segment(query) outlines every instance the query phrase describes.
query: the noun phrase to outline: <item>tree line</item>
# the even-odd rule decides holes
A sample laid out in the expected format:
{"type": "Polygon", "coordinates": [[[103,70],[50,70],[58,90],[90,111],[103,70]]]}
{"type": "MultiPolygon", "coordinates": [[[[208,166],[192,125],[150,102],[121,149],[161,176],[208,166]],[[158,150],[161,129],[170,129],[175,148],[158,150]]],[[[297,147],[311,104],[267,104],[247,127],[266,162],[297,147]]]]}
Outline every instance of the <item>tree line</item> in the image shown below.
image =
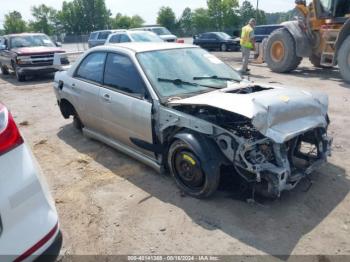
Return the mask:
{"type": "MultiPolygon", "coordinates": [[[[26,32],[41,32],[51,36],[68,35],[84,35],[88,34],[92,31],[106,29],[127,29],[142,26],[145,21],[138,15],[130,16],[119,13],[112,17],[112,11],[106,7],[105,0],[74,0],[69,2],[64,1],[60,10],[57,10],[44,4],[31,7],[31,13],[34,20],[25,21],[19,11],[12,11],[5,15],[3,28],[4,34],[26,32]]],[[[244,1],[240,6],[238,0],[207,0],[207,8],[199,8],[192,10],[186,7],[178,19],[171,7],[164,6],[159,9],[157,19],[158,24],[166,27],[174,33],[180,36],[190,36],[207,31],[223,31],[233,34],[252,17],[256,18],[258,24],[269,24],[278,23],[292,19],[292,12],[268,13],[261,10],[256,10],[249,1],[244,1]]]]}

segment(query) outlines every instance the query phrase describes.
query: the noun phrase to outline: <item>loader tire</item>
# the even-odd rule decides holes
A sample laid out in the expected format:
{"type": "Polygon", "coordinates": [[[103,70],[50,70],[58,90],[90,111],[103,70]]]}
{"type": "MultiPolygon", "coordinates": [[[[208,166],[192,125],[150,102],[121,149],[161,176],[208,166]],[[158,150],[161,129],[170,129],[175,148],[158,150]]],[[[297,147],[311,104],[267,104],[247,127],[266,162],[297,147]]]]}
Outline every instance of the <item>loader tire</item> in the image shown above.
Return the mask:
{"type": "Polygon", "coordinates": [[[294,40],[292,36],[287,29],[282,28],[277,30],[272,33],[267,42],[266,49],[266,62],[268,66],[273,72],[282,73],[286,73],[292,71],[298,67],[302,60],[302,58],[297,56],[296,49],[296,45],[294,40]]]}
{"type": "Polygon", "coordinates": [[[312,54],[309,58],[310,62],[315,66],[313,67],[322,68],[332,68],[332,66],[322,66],[321,63],[321,58],[320,56],[316,54],[312,54]]]}
{"type": "Polygon", "coordinates": [[[341,47],[338,54],[338,64],[340,71],[341,74],[344,80],[345,81],[349,83],[350,83],[350,36],[348,36],[341,46],[341,47]]]}

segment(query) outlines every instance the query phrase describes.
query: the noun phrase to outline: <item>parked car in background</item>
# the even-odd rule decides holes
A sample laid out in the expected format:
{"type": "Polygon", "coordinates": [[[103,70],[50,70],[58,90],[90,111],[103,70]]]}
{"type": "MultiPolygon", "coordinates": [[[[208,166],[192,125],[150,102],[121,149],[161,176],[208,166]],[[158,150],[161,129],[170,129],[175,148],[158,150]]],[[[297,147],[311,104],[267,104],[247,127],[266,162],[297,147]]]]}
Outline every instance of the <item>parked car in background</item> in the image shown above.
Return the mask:
{"type": "Polygon", "coordinates": [[[152,32],[146,31],[134,31],[124,30],[126,31],[122,31],[110,34],[105,43],[106,44],[118,43],[131,42],[164,42],[159,36],[152,32]]]}
{"type": "Polygon", "coordinates": [[[90,49],[67,71],[56,72],[54,83],[54,89],[60,110],[65,119],[73,115],[74,126],[90,137],[101,141],[149,165],[159,171],[169,170],[181,190],[194,197],[207,197],[213,194],[218,187],[222,170],[231,170],[231,176],[240,176],[261,194],[273,198],[279,197],[281,192],[292,189],[304,178],[326,161],[329,155],[332,139],[327,136],[328,120],[328,97],[324,94],[249,82],[241,78],[239,73],[213,55],[197,46],[171,43],[124,43],[116,45],[107,45],[90,49]]]}
{"type": "Polygon", "coordinates": [[[59,228],[58,217],[54,203],[38,166],[29,148],[25,143],[19,131],[11,114],[5,106],[0,103],[0,256],[2,262],[15,261],[32,261],[40,256],[44,256],[42,261],[50,261],[58,256],[62,243],[62,236],[59,228]]]}
{"type": "Polygon", "coordinates": [[[277,29],[281,28],[284,26],[279,24],[275,24],[273,25],[262,25],[256,26],[254,30],[255,34],[255,42],[258,43],[262,43],[262,41],[266,38],[268,38],[271,33],[277,29]]]}
{"type": "Polygon", "coordinates": [[[104,45],[106,41],[110,34],[115,33],[119,31],[126,31],[124,30],[99,30],[101,31],[97,31],[91,32],[88,41],[88,47],[90,48],[101,45],[104,45]]]}
{"type": "Polygon", "coordinates": [[[167,28],[159,26],[146,26],[148,27],[134,28],[129,30],[146,31],[150,31],[156,34],[162,39],[166,42],[175,42],[177,41],[177,37],[168,30],[167,28]]]}
{"type": "Polygon", "coordinates": [[[222,32],[207,32],[209,33],[205,33],[198,35],[200,36],[194,36],[193,44],[201,47],[208,50],[219,50],[224,52],[229,51],[239,51],[240,49],[240,38],[236,37],[232,37],[226,33],[222,32]]]}
{"type": "MultiPolygon", "coordinates": [[[[56,72],[57,70],[53,65],[54,53],[62,53],[66,52],[60,47],[61,43],[54,43],[47,35],[39,33],[23,33],[21,34],[13,34],[2,36],[0,38],[0,67],[3,75],[8,75],[10,70],[15,72],[18,81],[25,81],[27,75],[41,75],[56,72]]],[[[67,61],[62,61],[62,63],[68,63],[68,59],[67,61]]]]}

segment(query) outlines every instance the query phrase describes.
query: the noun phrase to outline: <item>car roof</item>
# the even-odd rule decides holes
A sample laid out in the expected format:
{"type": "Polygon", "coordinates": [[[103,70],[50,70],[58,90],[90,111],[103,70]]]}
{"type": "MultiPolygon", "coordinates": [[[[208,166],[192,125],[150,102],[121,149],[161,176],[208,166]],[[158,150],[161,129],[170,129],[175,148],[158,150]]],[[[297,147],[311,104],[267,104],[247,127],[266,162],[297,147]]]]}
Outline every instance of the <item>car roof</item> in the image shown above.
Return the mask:
{"type": "Polygon", "coordinates": [[[108,32],[113,32],[111,33],[126,31],[126,29],[108,29],[104,30],[93,31],[89,34],[95,33],[108,32]]]}
{"type": "Polygon", "coordinates": [[[14,33],[16,34],[12,34],[4,35],[4,37],[10,37],[19,36],[23,36],[38,35],[46,35],[42,33],[14,33]]]}
{"type": "Polygon", "coordinates": [[[166,50],[171,49],[192,48],[198,48],[200,47],[188,44],[184,44],[160,42],[129,42],[127,43],[121,43],[95,47],[94,50],[107,51],[117,51],[121,49],[124,49],[130,51],[134,53],[138,53],[151,51],[166,50]]]}

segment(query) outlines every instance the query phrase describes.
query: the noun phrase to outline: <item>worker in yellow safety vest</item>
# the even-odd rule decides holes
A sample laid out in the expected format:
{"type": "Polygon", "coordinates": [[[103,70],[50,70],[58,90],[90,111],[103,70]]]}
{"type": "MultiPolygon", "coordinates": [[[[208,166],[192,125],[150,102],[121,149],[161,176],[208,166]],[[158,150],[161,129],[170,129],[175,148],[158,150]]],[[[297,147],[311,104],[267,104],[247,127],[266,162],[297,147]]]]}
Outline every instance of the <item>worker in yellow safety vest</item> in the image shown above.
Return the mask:
{"type": "Polygon", "coordinates": [[[247,25],[242,28],[241,39],[240,41],[242,54],[242,66],[240,70],[239,71],[243,74],[245,74],[249,72],[248,66],[250,54],[250,51],[255,49],[255,38],[254,29],[256,25],[256,22],[254,18],[252,18],[247,25]]]}

